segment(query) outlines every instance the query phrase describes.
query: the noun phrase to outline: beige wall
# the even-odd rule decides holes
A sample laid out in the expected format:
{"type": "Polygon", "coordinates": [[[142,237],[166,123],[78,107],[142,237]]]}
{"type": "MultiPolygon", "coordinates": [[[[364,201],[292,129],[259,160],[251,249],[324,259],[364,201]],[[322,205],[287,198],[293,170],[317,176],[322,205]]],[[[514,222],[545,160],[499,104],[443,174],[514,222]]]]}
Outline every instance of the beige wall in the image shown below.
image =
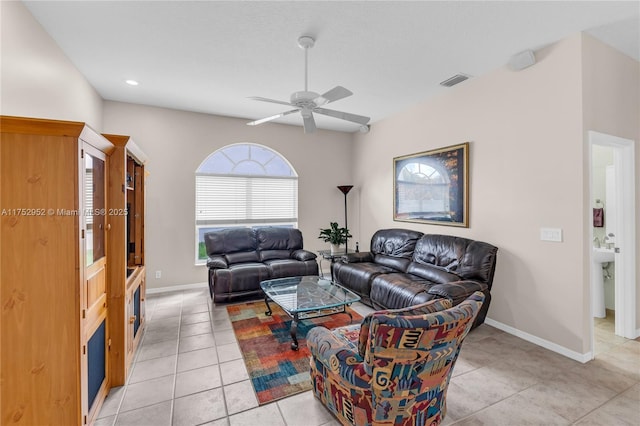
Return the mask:
{"type": "Polygon", "coordinates": [[[466,81],[440,97],[423,103],[374,125],[369,134],[356,136],[354,182],[361,188],[362,238],[369,238],[376,229],[387,227],[406,227],[424,232],[449,234],[486,241],[499,247],[491,308],[488,315],[494,320],[580,353],[583,348],[582,306],[583,284],[588,278],[582,267],[585,241],[583,230],[583,202],[581,84],[581,37],[573,36],[535,54],[539,63],[518,73],[502,68],[483,76],[466,81]],[[470,141],[470,225],[469,229],[392,221],[392,157],[460,143],[470,141]],[[563,243],[539,241],[540,227],[555,227],[563,229],[563,243]]]}
{"type": "MultiPolygon", "coordinates": [[[[586,34],[583,37],[583,102],[585,145],[588,140],[587,131],[591,130],[635,141],[635,168],[636,178],[635,182],[636,198],[636,254],[640,253],[640,165],[640,63],[586,34]]],[[[640,262],[636,262],[636,329],[640,329],[640,288],[637,284],[640,278],[640,262]]],[[[586,207],[589,203],[588,196],[589,186],[584,184],[586,207]]],[[[582,158],[586,165],[588,161],[588,153],[586,149],[582,158]]],[[[588,182],[588,170],[585,170],[585,182],[588,182]]],[[[588,221],[584,226],[589,226],[588,221]]]]}
{"type": "Polygon", "coordinates": [[[94,129],[100,131],[102,126],[102,99],[84,77],[69,60],[53,40],[33,17],[20,1],[1,1],[0,6],[1,50],[0,73],[0,114],[86,122],[94,129]]]}
{"type": "Polygon", "coordinates": [[[151,172],[147,182],[146,250],[148,288],[205,282],[207,278],[206,266],[195,266],[195,170],[206,157],[217,149],[232,143],[247,142],[262,144],[280,153],[292,164],[299,176],[299,227],[302,231],[306,248],[313,250],[325,248],[326,244],[317,238],[320,227],[327,227],[330,220],[343,220],[343,195],[335,186],[350,183],[351,145],[351,134],[322,130],[312,135],[305,135],[301,127],[275,124],[268,124],[255,127],[246,125],[247,120],[194,113],[116,102],[105,102],[104,115],[105,132],[130,135],[150,159],[146,168],[151,172]],[[158,280],[154,277],[157,270],[162,270],[162,278],[158,280]]]}

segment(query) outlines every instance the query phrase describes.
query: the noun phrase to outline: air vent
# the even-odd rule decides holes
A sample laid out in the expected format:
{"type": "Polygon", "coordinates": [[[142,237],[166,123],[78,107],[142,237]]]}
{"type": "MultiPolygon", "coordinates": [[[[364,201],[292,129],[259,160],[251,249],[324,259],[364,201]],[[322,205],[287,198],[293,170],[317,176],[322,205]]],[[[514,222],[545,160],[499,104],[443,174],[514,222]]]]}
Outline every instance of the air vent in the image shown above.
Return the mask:
{"type": "Polygon", "coordinates": [[[451,87],[464,81],[470,78],[471,76],[463,74],[457,74],[438,84],[442,85],[440,86],[451,87]]]}

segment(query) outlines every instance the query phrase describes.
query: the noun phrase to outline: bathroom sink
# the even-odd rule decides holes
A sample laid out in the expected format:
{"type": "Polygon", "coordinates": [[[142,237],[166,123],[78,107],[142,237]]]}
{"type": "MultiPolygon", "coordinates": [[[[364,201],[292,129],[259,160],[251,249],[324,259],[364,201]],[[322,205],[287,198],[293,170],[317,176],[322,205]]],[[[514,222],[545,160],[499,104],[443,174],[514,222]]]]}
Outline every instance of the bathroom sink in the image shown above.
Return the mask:
{"type": "Polygon", "coordinates": [[[615,258],[615,254],[613,249],[601,248],[594,248],[593,251],[594,261],[597,263],[602,263],[613,262],[615,258]]]}

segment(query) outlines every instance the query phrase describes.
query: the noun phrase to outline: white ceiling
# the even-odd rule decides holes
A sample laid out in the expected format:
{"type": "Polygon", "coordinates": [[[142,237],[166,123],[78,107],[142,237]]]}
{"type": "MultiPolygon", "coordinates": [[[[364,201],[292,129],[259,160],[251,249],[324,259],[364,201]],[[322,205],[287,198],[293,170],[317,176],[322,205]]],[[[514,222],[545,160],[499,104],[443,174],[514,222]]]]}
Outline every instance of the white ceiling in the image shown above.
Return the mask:
{"type": "MultiPolygon", "coordinates": [[[[640,1],[463,2],[443,1],[365,1],[361,2],[253,1],[67,1],[25,1],[26,6],[104,99],[244,118],[248,121],[276,114],[291,108],[247,99],[251,95],[288,101],[290,93],[304,89],[304,52],[296,45],[299,35],[313,35],[317,43],[309,52],[309,90],[322,93],[337,85],[350,89],[355,95],[330,104],[330,108],[371,117],[372,123],[449,89],[440,87],[438,83],[457,73],[478,76],[505,65],[512,55],[527,49],[537,49],[580,31],[585,31],[640,61],[640,1]],[[140,85],[132,88],[123,82],[128,79],[138,80],[140,85]]],[[[316,116],[318,128],[355,132],[360,126],[330,117],[316,116]]],[[[302,119],[297,113],[276,121],[301,126],[302,119]]]]}

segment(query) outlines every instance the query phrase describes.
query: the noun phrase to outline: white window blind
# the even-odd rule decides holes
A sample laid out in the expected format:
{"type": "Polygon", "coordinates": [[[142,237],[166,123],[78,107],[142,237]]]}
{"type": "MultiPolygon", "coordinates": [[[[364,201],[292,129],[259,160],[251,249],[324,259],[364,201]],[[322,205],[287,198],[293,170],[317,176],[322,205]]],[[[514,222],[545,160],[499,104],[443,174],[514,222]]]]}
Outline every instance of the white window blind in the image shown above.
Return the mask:
{"type": "Polygon", "coordinates": [[[202,174],[196,174],[196,225],[241,224],[297,222],[297,193],[297,177],[240,176],[236,175],[229,176],[202,174]]]}

